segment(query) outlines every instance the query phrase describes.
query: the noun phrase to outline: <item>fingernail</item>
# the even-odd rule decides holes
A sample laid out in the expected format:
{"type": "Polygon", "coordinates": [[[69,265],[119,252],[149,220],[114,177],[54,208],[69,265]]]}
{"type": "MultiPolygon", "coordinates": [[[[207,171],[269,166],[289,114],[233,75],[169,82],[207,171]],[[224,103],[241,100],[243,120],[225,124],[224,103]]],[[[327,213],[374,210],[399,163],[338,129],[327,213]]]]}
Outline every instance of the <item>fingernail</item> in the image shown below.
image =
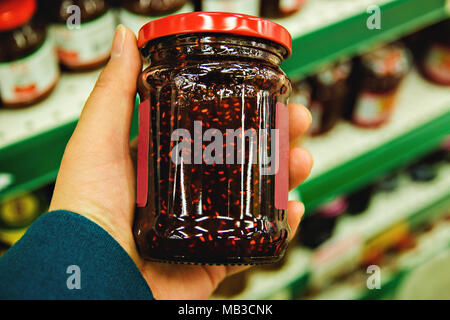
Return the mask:
{"type": "Polygon", "coordinates": [[[309,120],[309,126],[312,122],[312,116],[310,110],[305,107],[309,120]]]}
{"type": "Polygon", "coordinates": [[[111,55],[112,58],[120,57],[122,53],[124,45],[125,39],[126,31],[125,27],[121,24],[120,23],[116,29],[113,41],[111,55]]]}

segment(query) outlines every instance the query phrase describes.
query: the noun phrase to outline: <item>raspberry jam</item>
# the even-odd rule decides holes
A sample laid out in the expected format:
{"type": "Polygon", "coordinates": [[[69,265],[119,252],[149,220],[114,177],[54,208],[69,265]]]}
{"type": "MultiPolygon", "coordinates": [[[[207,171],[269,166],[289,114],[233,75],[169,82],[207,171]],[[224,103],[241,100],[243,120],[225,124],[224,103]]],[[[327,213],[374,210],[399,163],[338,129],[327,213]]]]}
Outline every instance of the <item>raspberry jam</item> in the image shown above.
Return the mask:
{"type": "MultiPolygon", "coordinates": [[[[220,25],[217,32],[202,32],[204,26],[199,22],[198,31],[186,33],[177,29],[177,34],[151,39],[142,45],[141,39],[145,32],[141,29],[139,40],[142,55],[151,65],[141,73],[138,86],[141,103],[137,180],[137,206],[134,229],[135,238],[141,256],[147,260],[209,264],[250,264],[275,262],[282,258],[288,242],[290,232],[286,217],[288,184],[288,156],[289,150],[287,100],[291,89],[290,82],[279,66],[289,54],[289,48],[273,41],[246,35],[221,32],[220,25]]],[[[164,18],[170,19],[188,15],[193,20],[210,16],[213,25],[227,18],[237,17],[236,28],[248,19],[266,22],[262,19],[241,15],[218,13],[191,13],[164,18]]],[[[269,21],[271,28],[283,28],[269,21]]],[[[174,23],[175,28],[182,28],[184,24],[174,23]]]]}

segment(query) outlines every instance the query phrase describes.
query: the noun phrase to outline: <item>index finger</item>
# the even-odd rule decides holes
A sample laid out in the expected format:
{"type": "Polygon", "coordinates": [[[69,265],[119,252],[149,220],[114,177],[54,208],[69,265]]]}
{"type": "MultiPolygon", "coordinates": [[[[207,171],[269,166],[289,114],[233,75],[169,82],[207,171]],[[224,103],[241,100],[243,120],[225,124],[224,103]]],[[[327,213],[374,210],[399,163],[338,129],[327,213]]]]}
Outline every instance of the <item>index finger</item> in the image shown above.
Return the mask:
{"type": "Polygon", "coordinates": [[[311,123],[312,119],[311,115],[308,109],[300,104],[289,104],[289,133],[290,141],[293,141],[305,133],[309,127],[311,123]]]}

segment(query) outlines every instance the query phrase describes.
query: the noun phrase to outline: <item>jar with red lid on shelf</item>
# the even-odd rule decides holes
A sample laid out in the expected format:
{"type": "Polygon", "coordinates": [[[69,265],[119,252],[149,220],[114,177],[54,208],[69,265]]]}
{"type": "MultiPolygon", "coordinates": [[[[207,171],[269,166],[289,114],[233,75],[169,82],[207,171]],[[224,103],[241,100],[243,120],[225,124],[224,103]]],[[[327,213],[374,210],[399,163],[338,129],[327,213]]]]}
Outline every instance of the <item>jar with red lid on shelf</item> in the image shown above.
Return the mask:
{"type": "Polygon", "coordinates": [[[361,56],[358,71],[358,80],[360,88],[355,101],[351,115],[352,122],[356,125],[363,128],[376,128],[386,123],[389,119],[393,111],[399,86],[410,69],[411,62],[411,55],[408,49],[402,43],[397,42],[373,50],[361,56]]]}
{"type": "Polygon", "coordinates": [[[244,0],[246,1],[238,0],[194,0],[195,9],[196,11],[213,12],[228,12],[245,14],[254,16],[258,16],[260,12],[260,0],[244,0]]]}
{"type": "Polygon", "coordinates": [[[10,108],[24,107],[40,101],[48,95],[57,84],[60,73],[53,45],[47,34],[45,24],[35,17],[37,5],[35,0],[5,0],[0,2],[0,97],[3,107],[10,108]]]}
{"type": "Polygon", "coordinates": [[[307,0],[261,0],[260,16],[266,18],[280,18],[284,17],[289,16],[298,12],[302,8],[306,1],[307,0]]]}
{"type": "Polygon", "coordinates": [[[134,228],[135,238],[140,255],[149,260],[207,264],[257,264],[278,262],[283,256],[289,239],[289,226],[287,222],[288,184],[289,125],[287,100],[291,91],[290,81],[279,66],[291,54],[291,36],[285,28],[271,21],[240,14],[212,12],[196,12],[170,16],[149,22],[140,30],[138,44],[142,56],[152,64],[141,73],[138,83],[138,90],[141,102],[139,106],[139,137],[137,167],[137,205],[134,228]]]}
{"type": "Polygon", "coordinates": [[[94,69],[104,65],[109,59],[116,23],[115,17],[105,0],[44,0],[43,2],[47,18],[50,24],[49,31],[55,42],[60,63],[64,67],[69,70],[79,71],[84,70],[94,69]]]}
{"type": "Polygon", "coordinates": [[[141,27],[150,21],[169,15],[192,12],[194,9],[193,4],[188,0],[154,0],[150,1],[142,0],[121,0],[121,7],[119,11],[119,22],[131,29],[137,36],[141,27]]]}
{"type": "Polygon", "coordinates": [[[428,41],[429,43],[426,47],[424,55],[420,62],[420,69],[427,79],[437,84],[448,86],[450,86],[450,20],[448,19],[428,29],[425,35],[429,36],[428,41]]]}
{"type": "Polygon", "coordinates": [[[308,133],[312,136],[323,134],[331,130],[336,125],[343,115],[345,106],[348,100],[349,86],[349,80],[352,69],[352,62],[347,61],[341,61],[321,69],[321,70],[311,77],[311,82],[313,86],[312,99],[309,108],[312,117],[312,121],[308,133]]]}

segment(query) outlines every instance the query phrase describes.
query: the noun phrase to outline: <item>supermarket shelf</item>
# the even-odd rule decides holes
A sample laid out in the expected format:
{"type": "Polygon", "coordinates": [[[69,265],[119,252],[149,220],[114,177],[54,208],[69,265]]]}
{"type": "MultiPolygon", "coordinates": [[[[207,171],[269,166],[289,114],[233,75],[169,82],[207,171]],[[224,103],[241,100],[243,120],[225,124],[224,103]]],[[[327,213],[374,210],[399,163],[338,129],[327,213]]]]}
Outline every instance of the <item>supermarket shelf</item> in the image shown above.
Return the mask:
{"type": "Polygon", "coordinates": [[[291,193],[301,193],[301,197],[309,212],[321,203],[333,197],[353,190],[373,180],[383,173],[406,163],[436,147],[446,135],[450,135],[450,92],[448,88],[434,85],[423,79],[416,71],[412,70],[405,80],[400,89],[393,116],[390,122],[382,128],[377,130],[362,129],[345,122],[339,123],[329,134],[304,141],[304,146],[310,150],[315,160],[313,169],[309,178],[297,189],[291,193]]]}
{"type": "MultiPolygon", "coordinates": [[[[294,79],[314,70],[322,64],[346,55],[352,55],[368,48],[376,42],[390,40],[421,27],[443,19],[446,15],[445,0],[340,0],[339,2],[326,0],[308,1],[303,9],[296,15],[276,21],[289,28],[293,36],[293,55],[283,66],[287,73],[294,79]],[[366,11],[367,7],[374,4],[379,5],[381,10],[382,24],[381,30],[368,30],[365,26],[368,15],[366,11]]],[[[73,130],[82,107],[98,75],[97,71],[83,74],[64,74],[56,89],[49,98],[32,108],[12,111],[0,110],[0,200],[6,197],[15,195],[23,191],[39,187],[55,179],[64,148],[73,130]]],[[[410,149],[411,143],[424,140],[419,149],[424,150],[429,147],[431,143],[428,138],[438,131],[439,135],[448,120],[448,116],[425,123],[411,135],[391,143],[387,149],[410,149]]],[[[311,180],[304,185],[306,199],[314,204],[322,185],[316,181],[311,180]]],[[[389,166],[377,166],[378,170],[384,170],[389,166]]],[[[136,125],[132,125],[134,135],[136,130],[136,125]]],[[[365,161],[367,166],[373,163],[369,161],[365,161]]],[[[349,162],[347,167],[352,167],[353,163],[349,162]]],[[[374,160],[379,159],[375,154],[374,160]]],[[[413,155],[408,153],[407,158],[413,155]]]]}
{"type": "Polygon", "coordinates": [[[99,71],[89,72],[90,73],[72,74],[64,74],[54,91],[49,97],[31,108],[16,110],[0,110],[0,173],[3,177],[3,183],[0,187],[0,199],[10,195],[12,196],[23,191],[37,188],[55,179],[61,158],[66,144],[72,133],[83,106],[97,78],[99,71]]]}
{"type": "MultiPolygon", "coordinates": [[[[411,276],[421,268],[428,267],[431,262],[435,267],[444,262],[448,265],[450,253],[450,221],[441,221],[431,232],[419,238],[416,247],[409,251],[392,258],[388,263],[380,265],[381,275],[381,280],[380,289],[374,290],[369,290],[366,286],[366,281],[369,275],[362,270],[358,270],[352,274],[350,279],[340,281],[332,285],[322,292],[310,298],[320,300],[351,300],[374,299],[401,299],[405,298],[410,299],[413,292],[409,287],[411,276]]],[[[448,269],[441,265],[440,269],[433,271],[442,274],[447,274],[448,269]]],[[[435,292],[437,288],[433,290],[436,299],[442,299],[438,292],[435,292]]],[[[433,277],[434,273],[430,273],[430,270],[425,270],[428,277],[433,277]]],[[[428,287],[425,282],[421,287],[428,287]]],[[[421,279],[428,283],[428,279],[421,279]]],[[[421,272],[423,277],[425,272],[421,272]]]]}
{"type": "MultiPolygon", "coordinates": [[[[101,70],[77,74],[68,73],[63,75],[57,86],[50,96],[38,104],[30,108],[15,110],[0,110],[0,200],[6,197],[13,197],[24,191],[36,189],[55,180],[66,144],[73,132],[82,109],[92,89],[101,70]]],[[[133,118],[132,137],[137,135],[137,115],[133,118]]]]}
{"type": "Polygon", "coordinates": [[[293,81],[312,72],[322,65],[341,58],[345,58],[365,51],[380,42],[389,42],[416,30],[445,18],[448,14],[445,0],[342,0],[338,1],[320,0],[306,1],[305,7],[297,14],[291,17],[274,20],[289,29],[293,37],[293,56],[283,64],[283,68],[293,81]],[[368,12],[368,8],[376,4],[380,9],[381,29],[368,29],[366,23],[373,11],[368,12]]]}
{"type": "Polygon", "coordinates": [[[397,191],[389,193],[380,192],[373,197],[369,209],[363,214],[356,216],[344,216],[339,219],[332,237],[314,251],[296,246],[292,248],[287,263],[280,271],[266,271],[256,270],[251,274],[247,289],[241,294],[232,298],[240,300],[261,299],[287,299],[296,298],[308,286],[318,288],[323,288],[339,275],[344,274],[357,268],[365,252],[373,248],[378,239],[387,240],[406,229],[417,227],[417,220],[424,221],[432,219],[443,212],[442,208],[450,208],[450,165],[442,165],[438,172],[438,176],[433,182],[423,183],[412,182],[405,176],[400,179],[397,191]]]}

